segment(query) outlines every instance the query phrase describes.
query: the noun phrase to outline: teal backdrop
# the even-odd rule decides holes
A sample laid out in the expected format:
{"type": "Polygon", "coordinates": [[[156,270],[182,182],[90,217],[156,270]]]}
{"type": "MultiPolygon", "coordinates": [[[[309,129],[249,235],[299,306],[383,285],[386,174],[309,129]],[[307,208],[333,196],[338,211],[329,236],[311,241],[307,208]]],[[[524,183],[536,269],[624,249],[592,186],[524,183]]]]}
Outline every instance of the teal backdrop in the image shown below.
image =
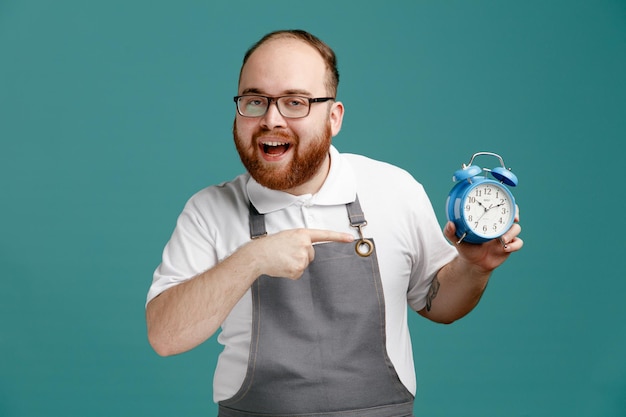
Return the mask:
{"type": "Polygon", "coordinates": [[[406,168],[426,187],[443,227],[445,198],[452,186],[451,175],[477,151],[499,152],[521,181],[515,192],[520,207],[525,247],[495,272],[480,305],[469,316],[449,326],[431,324],[414,313],[410,319],[419,387],[415,408],[415,416],[521,416],[626,417],[626,311],[624,161],[626,134],[626,4],[623,0],[421,1],[352,2],[344,1],[160,1],[0,0],[0,274],[0,417],[75,416],[216,416],[211,384],[219,346],[214,337],[191,352],[165,359],[153,353],[147,341],[144,317],[145,296],[164,247],[186,200],[202,187],[231,179],[243,171],[230,136],[238,73],[243,52],[265,32],[285,28],[305,28],[328,42],[338,53],[341,78],[339,96],[346,108],[343,130],[333,141],[341,151],[361,153],[406,168]]]}

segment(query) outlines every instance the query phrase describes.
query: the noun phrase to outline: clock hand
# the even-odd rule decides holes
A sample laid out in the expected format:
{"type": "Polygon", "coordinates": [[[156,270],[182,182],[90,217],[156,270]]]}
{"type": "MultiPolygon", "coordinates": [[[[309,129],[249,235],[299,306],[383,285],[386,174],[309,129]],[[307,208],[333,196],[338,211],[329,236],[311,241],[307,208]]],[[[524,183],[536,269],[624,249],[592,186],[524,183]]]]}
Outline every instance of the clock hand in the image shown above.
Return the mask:
{"type": "Polygon", "coordinates": [[[504,202],[501,203],[494,206],[495,205],[491,204],[490,205],[485,211],[486,212],[494,208],[497,208],[505,204],[504,202]]]}
{"type": "Polygon", "coordinates": [[[484,211],[479,217],[476,221],[477,222],[479,222],[482,218],[488,211],[490,208],[491,210],[491,204],[489,208],[485,208],[485,207],[481,202],[477,200],[478,204],[484,209],[484,211]]]}

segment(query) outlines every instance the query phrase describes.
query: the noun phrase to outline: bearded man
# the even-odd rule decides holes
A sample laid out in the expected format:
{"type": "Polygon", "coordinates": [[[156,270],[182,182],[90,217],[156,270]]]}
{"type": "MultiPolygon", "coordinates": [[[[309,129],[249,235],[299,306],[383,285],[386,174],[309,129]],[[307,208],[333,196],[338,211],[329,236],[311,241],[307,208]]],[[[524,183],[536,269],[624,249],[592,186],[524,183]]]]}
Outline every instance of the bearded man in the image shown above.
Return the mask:
{"type": "Polygon", "coordinates": [[[284,416],[365,417],[412,416],[416,382],[407,317],[409,308],[432,321],[448,324],[466,315],[477,305],[493,270],[523,246],[518,222],[501,239],[481,244],[454,245],[455,226],[448,222],[442,234],[425,190],[409,173],[395,166],[358,155],[340,153],[331,143],[343,125],[344,105],[336,99],[339,76],[334,51],[318,38],[300,29],[268,33],[246,53],[240,73],[233,130],[235,145],[247,172],[226,183],[206,187],[187,202],[152,280],[146,308],[149,341],[157,353],[164,356],[182,353],[201,344],[221,329],[218,340],[224,346],[215,371],[213,395],[222,417],[284,416]]]}

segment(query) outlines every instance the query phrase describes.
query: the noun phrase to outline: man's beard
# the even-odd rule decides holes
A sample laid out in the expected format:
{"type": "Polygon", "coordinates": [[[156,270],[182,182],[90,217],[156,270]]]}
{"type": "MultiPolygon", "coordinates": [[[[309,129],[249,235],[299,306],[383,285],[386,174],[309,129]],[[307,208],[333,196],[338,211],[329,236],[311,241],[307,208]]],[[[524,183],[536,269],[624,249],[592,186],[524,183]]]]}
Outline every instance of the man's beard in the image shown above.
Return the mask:
{"type": "Polygon", "coordinates": [[[246,140],[238,135],[236,122],[233,126],[233,133],[235,144],[242,162],[246,169],[257,182],[267,188],[284,191],[292,189],[305,183],[314,177],[327,157],[331,143],[332,136],[331,125],[327,123],[323,132],[312,138],[305,148],[301,148],[300,138],[296,135],[279,132],[263,131],[255,133],[250,140],[246,140]],[[273,165],[263,160],[259,155],[257,139],[265,135],[290,139],[292,158],[288,165],[279,167],[273,165]]]}

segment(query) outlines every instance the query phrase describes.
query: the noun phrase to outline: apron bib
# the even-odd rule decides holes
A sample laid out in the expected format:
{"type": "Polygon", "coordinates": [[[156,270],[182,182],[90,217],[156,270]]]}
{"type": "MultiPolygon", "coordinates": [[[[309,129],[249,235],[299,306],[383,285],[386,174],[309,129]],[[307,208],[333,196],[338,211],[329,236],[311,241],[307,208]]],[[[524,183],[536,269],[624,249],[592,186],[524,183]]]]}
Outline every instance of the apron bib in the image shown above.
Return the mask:
{"type": "MultiPolygon", "coordinates": [[[[386,352],[385,309],[383,292],[374,243],[362,238],[355,243],[328,242],[315,245],[315,257],[299,280],[261,276],[252,284],[253,316],[251,345],[247,373],[241,388],[233,397],[219,403],[219,417],[292,417],[305,415],[311,417],[411,417],[414,397],[401,382],[386,352]],[[359,245],[367,249],[358,253],[359,245]]],[[[347,205],[351,225],[360,229],[366,223],[358,200],[347,205]]],[[[255,238],[265,234],[265,223],[262,217],[251,204],[251,236],[255,238]]]]}

